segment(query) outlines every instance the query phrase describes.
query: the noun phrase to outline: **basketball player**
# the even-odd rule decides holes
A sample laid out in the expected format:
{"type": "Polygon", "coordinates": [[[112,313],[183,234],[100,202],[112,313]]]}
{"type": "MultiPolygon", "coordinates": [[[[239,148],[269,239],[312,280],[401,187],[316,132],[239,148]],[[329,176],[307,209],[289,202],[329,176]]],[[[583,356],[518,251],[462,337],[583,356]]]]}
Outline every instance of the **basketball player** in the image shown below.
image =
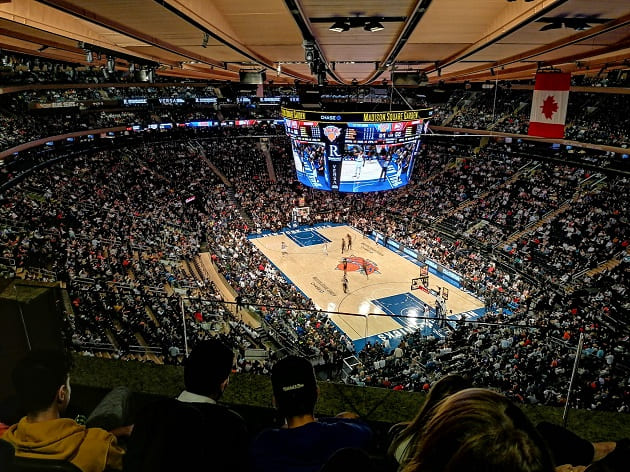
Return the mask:
{"type": "Polygon", "coordinates": [[[423,313],[424,318],[429,318],[430,316],[430,309],[428,304],[425,304],[424,307],[424,315],[423,313]]]}
{"type": "Polygon", "coordinates": [[[288,255],[288,252],[286,243],[283,241],[282,240],[281,247],[281,252],[282,256],[284,256],[288,255]]]}
{"type": "Polygon", "coordinates": [[[346,243],[345,238],[342,238],[341,249],[341,253],[343,254],[346,248],[346,243]]]}
{"type": "Polygon", "coordinates": [[[382,170],[378,181],[387,179],[387,171],[389,166],[390,160],[390,156],[386,154],[385,154],[381,163],[382,170]]]}
{"type": "Polygon", "coordinates": [[[347,234],[347,242],[348,240],[347,247],[347,248],[349,252],[352,248],[352,239],[350,234],[347,234]]]}
{"type": "Polygon", "coordinates": [[[323,252],[325,256],[328,256],[328,247],[327,243],[324,243],[323,248],[323,252]]]}
{"type": "Polygon", "coordinates": [[[402,157],[397,164],[398,166],[396,173],[396,182],[398,183],[402,183],[401,175],[403,170],[403,166],[402,157]]]}
{"type": "Polygon", "coordinates": [[[347,268],[348,262],[346,258],[344,256],[343,261],[343,266],[344,276],[347,272],[347,268]]]}
{"type": "Polygon", "coordinates": [[[362,266],[363,269],[367,279],[369,279],[369,277],[367,263],[364,259],[363,261],[362,266]]]}
{"type": "Polygon", "coordinates": [[[342,279],[342,285],[344,293],[347,293],[348,291],[348,280],[346,275],[344,272],[344,275],[342,279]]]}
{"type": "Polygon", "coordinates": [[[355,157],[355,173],[353,177],[358,179],[359,178],[365,161],[364,160],[363,150],[359,149],[355,157]]]}
{"type": "Polygon", "coordinates": [[[441,289],[439,289],[438,294],[436,298],[436,318],[440,318],[440,327],[444,327],[446,322],[446,306],[445,301],[441,294],[441,289]]]}

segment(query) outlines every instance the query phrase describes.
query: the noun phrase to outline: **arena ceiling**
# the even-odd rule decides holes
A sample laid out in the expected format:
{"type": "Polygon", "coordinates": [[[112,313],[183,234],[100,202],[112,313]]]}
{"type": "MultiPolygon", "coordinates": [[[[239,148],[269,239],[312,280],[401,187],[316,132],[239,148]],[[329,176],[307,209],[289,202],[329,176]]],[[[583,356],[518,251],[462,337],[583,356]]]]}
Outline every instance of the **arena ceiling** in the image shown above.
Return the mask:
{"type": "Polygon", "coordinates": [[[239,71],[266,71],[266,78],[277,83],[301,81],[317,82],[317,71],[324,72],[329,83],[373,83],[391,79],[392,72],[425,72],[430,82],[442,80],[449,82],[530,79],[538,68],[554,67],[566,71],[595,74],[603,70],[628,66],[630,58],[630,0],[624,0],[310,0],[0,0],[0,49],[87,65],[87,51],[93,51],[91,65],[105,67],[108,55],[114,57],[116,69],[128,68],[130,63],[157,62],[160,74],[203,79],[239,80],[239,71]],[[338,29],[348,31],[332,32],[329,27],[338,22],[338,29]],[[370,20],[373,29],[384,28],[373,32],[365,29],[370,20]]]}

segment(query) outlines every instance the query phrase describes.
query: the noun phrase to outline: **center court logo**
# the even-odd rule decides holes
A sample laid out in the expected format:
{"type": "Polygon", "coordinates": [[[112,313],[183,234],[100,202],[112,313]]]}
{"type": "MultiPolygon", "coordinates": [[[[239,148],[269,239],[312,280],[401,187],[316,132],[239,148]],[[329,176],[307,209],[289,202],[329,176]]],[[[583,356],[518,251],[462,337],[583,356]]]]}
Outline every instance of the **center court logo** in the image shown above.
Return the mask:
{"type": "MultiPolygon", "coordinates": [[[[344,258],[347,264],[346,271],[351,272],[357,271],[364,274],[370,275],[376,273],[380,273],[378,267],[374,262],[367,259],[361,257],[351,256],[344,258]]],[[[340,263],[335,268],[339,270],[344,270],[344,259],[341,259],[340,263]]]]}
{"type": "Polygon", "coordinates": [[[329,125],[330,126],[326,126],[323,130],[324,134],[328,139],[330,142],[334,142],[340,135],[341,133],[341,129],[335,126],[329,125]]]}

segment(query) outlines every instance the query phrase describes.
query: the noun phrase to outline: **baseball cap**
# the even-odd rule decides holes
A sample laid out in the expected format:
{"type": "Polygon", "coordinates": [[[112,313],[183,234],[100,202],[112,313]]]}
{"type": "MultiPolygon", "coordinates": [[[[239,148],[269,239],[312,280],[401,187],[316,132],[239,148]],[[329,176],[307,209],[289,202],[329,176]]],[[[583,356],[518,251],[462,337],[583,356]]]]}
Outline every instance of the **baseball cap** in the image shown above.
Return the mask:
{"type": "Polygon", "coordinates": [[[276,363],[272,369],[271,378],[273,391],[277,407],[285,416],[312,413],[317,399],[317,385],[312,364],[307,359],[295,356],[289,356],[276,363]]]}

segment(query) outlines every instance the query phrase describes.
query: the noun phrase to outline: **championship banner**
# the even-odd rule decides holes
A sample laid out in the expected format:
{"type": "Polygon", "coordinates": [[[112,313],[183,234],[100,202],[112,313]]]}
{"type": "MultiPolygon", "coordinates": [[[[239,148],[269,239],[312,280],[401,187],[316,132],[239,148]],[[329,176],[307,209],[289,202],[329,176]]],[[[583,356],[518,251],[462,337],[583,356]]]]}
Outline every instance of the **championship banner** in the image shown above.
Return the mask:
{"type": "Polygon", "coordinates": [[[536,73],[535,87],[532,100],[529,130],[527,135],[550,138],[563,138],[568,103],[571,75],[570,73],[548,73],[536,73]]]}
{"type": "Polygon", "coordinates": [[[325,145],[325,154],[326,166],[328,170],[329,183],[332,190],[339,190],[339,186],[341,175],[342,160],[345,149],[345,137],[347,128],[346,124],[333,125],[320,123],[319,126],[322,139],[325,145]]]}

